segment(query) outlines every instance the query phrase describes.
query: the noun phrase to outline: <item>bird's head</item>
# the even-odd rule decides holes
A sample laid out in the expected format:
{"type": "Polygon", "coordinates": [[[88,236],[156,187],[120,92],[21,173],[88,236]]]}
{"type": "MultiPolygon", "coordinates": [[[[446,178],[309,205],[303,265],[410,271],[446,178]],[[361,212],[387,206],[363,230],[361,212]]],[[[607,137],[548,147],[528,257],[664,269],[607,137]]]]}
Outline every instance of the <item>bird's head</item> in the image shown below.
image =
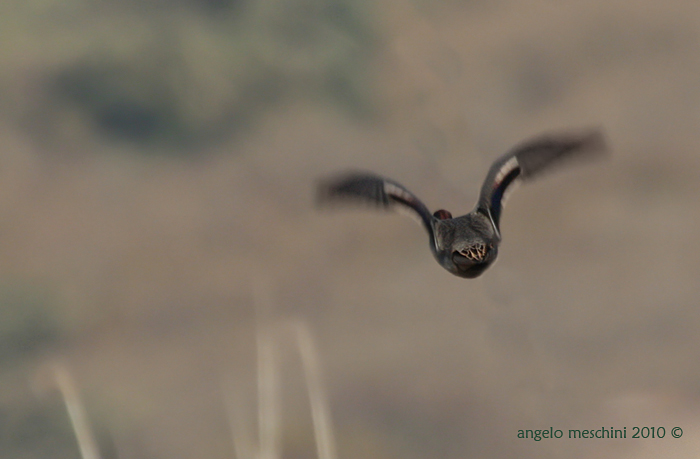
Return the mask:
{"type": "Polygon", "coordinates": [[[478,276],[496,260],[499,239],[488,219],[479,213],[472,213],[461,217],[450,219],[439,219],[437,215],[434,223],[436,235],[436,256],[443,267],[457,276],[468,278],[473,278],[478,276]]]}
{"type": "Polygon", "coordinates": [[[492,243],[480,238],[476,238],[472,240],[459,240],[455,241],[450,249],[450,260],[454,267],[453,273],[461,277],[472,278],[479,276],[487,268],[492,264],[497,255],[497,246],[492,243]]]}

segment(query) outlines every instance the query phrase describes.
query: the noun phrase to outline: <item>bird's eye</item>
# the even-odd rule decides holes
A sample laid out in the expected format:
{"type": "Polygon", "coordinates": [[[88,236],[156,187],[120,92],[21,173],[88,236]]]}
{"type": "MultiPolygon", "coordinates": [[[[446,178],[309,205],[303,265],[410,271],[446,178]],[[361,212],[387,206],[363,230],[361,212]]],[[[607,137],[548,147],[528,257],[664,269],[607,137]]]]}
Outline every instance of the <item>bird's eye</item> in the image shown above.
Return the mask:
{"type": "Polygon", "coordinates": [[[449,211],[442,209],[435,211],[433,215],[437,219],[441,220],[452,219],[452,215],[449,211]]]}

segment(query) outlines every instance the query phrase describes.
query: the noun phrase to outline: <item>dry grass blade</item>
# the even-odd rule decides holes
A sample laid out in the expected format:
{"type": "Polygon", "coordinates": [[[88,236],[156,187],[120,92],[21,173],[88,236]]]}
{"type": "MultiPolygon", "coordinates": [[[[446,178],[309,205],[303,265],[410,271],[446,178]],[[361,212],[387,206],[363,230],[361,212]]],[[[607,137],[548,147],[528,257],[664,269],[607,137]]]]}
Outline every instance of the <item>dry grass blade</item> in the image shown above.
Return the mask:
{"type": "Polygon", "coordinates": [[[259,441],[256,447],[248,430],[242,402],[244,399],[232,383],[227,385],[233,389],[225,391],[227,414],[237,459],[277,459],[281,457],[280,404],[281,406],[278,367],[275,350],[280,338],[291,335],[294,345],[299,351],[309,398],[317,453],[319,459],[336,459],[336,452],[329,406],[323,388],[318,353],[308,326],[299,320],[281,326],[259,327],[257,332],[258,364],[257,384],[258,398],[258,431],[259,441]]]}
{"type": "Polygon", "coordinates": [[[56,364],[53,369],[54,376],[56,384],[62,396],[73,428],[75,433],[77,442],[81,453],[82,459],[100,459],[100,456],[96,441],[90,427],[86,412],[78,394],[75,384],[68,370],[62,365],[56,364]]]}
{"type": "Polygon", "coordinates": [[[243,409],[243,402],[239,396],[239,392],[234,390],[229,390],[226,388],[237,387],[233,380],[228,380],[225,385],[224,392],[227,418],[229,423],[236,459],[254,459],[254,444],[249,431],[243,409]]]}
{"type": "Polygon", "coordinates": [[[316,445],[319,459],[336,459],[336,452],[329,406],[322,386],[320,366],[317,350],[309,330],[305,323],[298,321],[292,324],[295,333],[305,375],[312,415],[316,445]]]}
{"type": "Polygon", "coordinates": [[[269,331],[259,329],[257,333],[258,349],[258,401],[259,451],[259,459],[276,459],[280,457],[279,452],[280,437],[279,428],[279,393],[278,380],[273,341],[269,331]]]}

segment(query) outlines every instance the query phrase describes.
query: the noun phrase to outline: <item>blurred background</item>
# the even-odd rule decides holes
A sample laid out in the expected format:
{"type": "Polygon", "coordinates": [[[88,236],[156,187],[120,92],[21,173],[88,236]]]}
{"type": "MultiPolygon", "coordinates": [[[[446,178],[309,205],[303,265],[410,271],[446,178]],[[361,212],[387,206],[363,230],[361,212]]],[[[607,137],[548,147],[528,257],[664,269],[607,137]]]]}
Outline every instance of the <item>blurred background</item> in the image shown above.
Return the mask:
{"type": "Polygon", "coordinates": [[[288,320],[303,324],[313,335],[325,390],[312,395],[328,402],[338,458],[683,458],[700,454],[700,285],[700,184],[700,3],[683,1],[411,0],[145,0],[139,1],[15,0],[0,2],[0,458],[80,458],[66,403],[76,391],[102,458],[234,458],[232,419],[249,428],[251,442],[256,442],[256,346],[262,329],[272,329],[281,404],[276,416],[282,458],[314,458],[316,446],[302,359],[283,329],[288,320]],[[394,178],[418,195],[433,210],[444,207],[457,215],[471,210],[490,162],[516,143],[545,131],[582,126],[603,126],[613,151],[608,160],[560,171],[514,192],[501,223],[504,239],[497,264],[475,281],[453,277],[433,261],[423,229],[404,217],[359,210],[319,212],[312,206],[315,180],[347,168],[371,170],[394,178]],[[518,440],[518,429],[549,429],[572,429],[666,427],[664,440],[518,440]],[[679,440],[669,434],[676,425],[686,432],[679,440]],[[73,381],[61,387],[59,373],[73,381]]]}

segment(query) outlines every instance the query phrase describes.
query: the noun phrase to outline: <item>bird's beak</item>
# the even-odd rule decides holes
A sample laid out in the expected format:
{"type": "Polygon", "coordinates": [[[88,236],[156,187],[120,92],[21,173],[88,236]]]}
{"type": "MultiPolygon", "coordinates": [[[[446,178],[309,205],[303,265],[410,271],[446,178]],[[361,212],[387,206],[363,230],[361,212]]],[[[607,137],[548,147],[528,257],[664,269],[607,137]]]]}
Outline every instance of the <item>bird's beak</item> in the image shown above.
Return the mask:
{"type": "Polygon", "coordinates": [[[453,252],[452,257],[452,261],[459,272],[455,273],[461,277],[472,278],[478,277],[490,264],[486,256],[479,261],[476,261],[465,256],[459,252],[453,252]]]}
{"type": "Polygon", "coordinates": [[[457,265],[459,269],[464,271],[472,267],[475,263],[471,260],[459,252],[453,252],[452,261],[457,265]]]}

